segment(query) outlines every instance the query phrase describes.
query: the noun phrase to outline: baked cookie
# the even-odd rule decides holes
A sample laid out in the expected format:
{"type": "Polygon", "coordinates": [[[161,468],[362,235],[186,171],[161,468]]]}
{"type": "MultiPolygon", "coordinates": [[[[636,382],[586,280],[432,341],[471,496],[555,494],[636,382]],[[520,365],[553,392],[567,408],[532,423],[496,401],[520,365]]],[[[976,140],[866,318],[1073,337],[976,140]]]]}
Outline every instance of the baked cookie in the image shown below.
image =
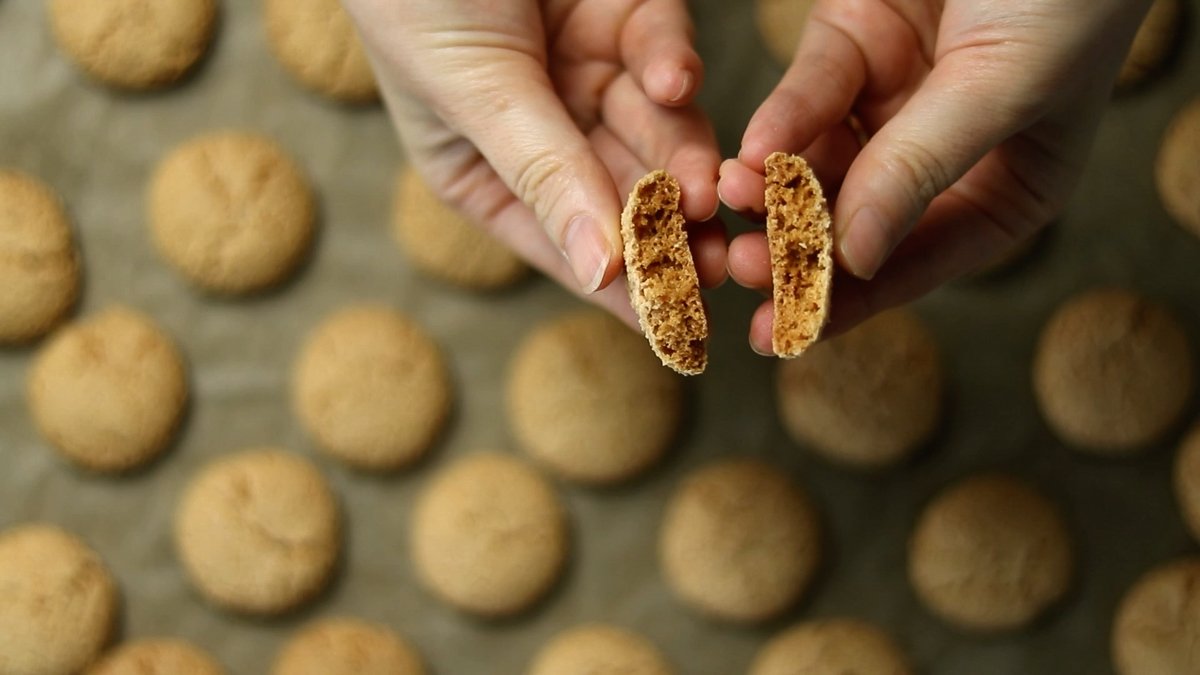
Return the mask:
{"type": "Polygon", "coordinates": [[[667,506],[660,532],[659,558],[667,584],[683,602],[708,616],[734,622],[756,622],[774,618],[796,603],[808,587],[820,560],[821,536],[816,512],[807,496],[782,471],[753,459],[729,459],[712,464],[690,473],[676,489],[667,506]]]}
{"type": "Polygon", "coordinates": [[[86,670],[84,675],[225,675],[225,669],[209,655],[187,642],[177,639],[144,639],[123,644],[86,670]]]}
{"type": "Polygon", "coordinates": [[[589,309],[561,315],[536,327],[519,346],[511,364],[507,389],[507,403],[512,430],[520,446],[535,460],[562,477],[582,483],[609,484],[632,478],[649,468],[662,457],[676,433],[682,416],[682,381],[659,363],[640,337],[607,313],[589,309]]]}
{"type": "Polygon", "coordinates": [[[1033,387],[1041,411],[1051,429],[1066,443],[1099,455],[1131,454],[1158,441],[1178,422],[1190,399],[1193,379],[1193,357],[1187,337],[1177,320],[1164,308],[1132,292],[1121,290],[1092,290],[1068,300],[1053,315],[1042,332],[1033,363],[1033,387]]]}
{"type": "Polygon", "coordinates": [[[1200,237],[1200,163],[1196,159],[1200,154],[1200,97],[1194,99],[1176,113],[1163,137],[1155,165],[1155,176],[1159,195],[1165,209],[1181,226],[1195,236],[1200,237]]]}
{"type": "Polygon", "coordinates": [[[162,256],[195,285],[215,293],[238,294],[261,290],[280,283],[294,271],[307,254],[313,235],[315,216],[314,197],[306,178],[292,159],[273,141],[252,133],[225,131],[201,135],[175,148],[159,165],[149,186],[148,211],[154,242],[162,256]]]}
{"type": "Polygon", "coordinates": [[[857,468],[876,468],[900,462],[928,440],[941,420],[943,393],[943,374],[938,348],[933,336],[915,313],[905,308],[882,313],[843,335],[814,345],[801,358],[780,362],[777,378],[777,400],[780,418],[792,439],[833,462],[857,468]]]}
{"type": "Polygon", "coordinates": [[[427,275],[467,289],[490,290],[510,286],[528,276],[529,268],[512,250],[471,222],[437,197],[415,170],[409,167],[402,170],[398,177],[393,212],[393,234],[399,247],[413,265],[427,275]]]}
{"type": "Polygon", "coordinates": [[[412,516],[410,546],[419,580],[431,592],[462,611],[486,617],[502,617],[522,613],[544,596],[561,575],[568,553],[568,532],[565,510],[548,481],[527,465],[509,456],[484,451],[458,460],[434,476],[419,498],[412,516]]]}
{"type": "Polygon", "coordinates": [[[96,553],[78,538],[56,526],[45,524],[27,524],[0,531],[0,641],[0,673],[7,675],[64,675],[79,672],[98,655],[112,634],[117,606],[117,590],[113,579],[96,553]]]}
{"type": "Polygon", "coordinates": [[[1180,675],[1200,672],[1200,652],[1195,648],[1200,642],[1200,558],[1193,556],[1172,561],[1154,568],[1141,577],[1122,599],[1115,615],[1111,643],[1113,664],[1117,675],[1180,675]]]}
{"type": "Polygon", "coordinates": [[[998,632],[1026,627],[1066,594],[1072,582],[1073,558],[1071,539],[1057,505],[1018,479],[998,474],[984,474],[965,479],[940,493],[922,512],[909,543],[908,572],[911,585],[924,605],[943,620],[960,628],[982,632],[998,632]]]}
{"type": "Polygon", "coordinates": [[[590,624],[569,629],[558,634],[538,652],[527,675],[672,675],[674,671],[656,646],[645,638],[622,628],[600,624],[590,624]]]}
{"type": "Polygon", "coordinates": [[[663,364],[684,375],[701,374],[707,365],[708,319],[701,299],[699,281],[688,241],[684,217],[680,209],[681,190],[677,181],[665,171],[659,170],[643,176],[632,189],[622,215],[623,254],[631,303],[638,316],[640,325],[652,348],[663,364]]]}
{"type": "Polygon", "coordinates": [[[914,671],[906,655],[888,634],[871,624],[855,619],[826,619],[808,621],[788,629],[767,642],[758,653],[749,671],[749,675],[913,675],[914,671]]]}
{"type": "Polygon", "coordinates": [[[347,617],[319,619],[300,629],[286,644],[278,655],[272,668],[272,675],[424,675],[425,670],[415,649],[395,632],[385,626],[347,617]]]}
{"type": "Polygon", "coordinates": [[[800,41],[807,18],[816,0],[755,0],[755,20],[764,46],[772,57],[782,66],[790,66],[800,41]]]}
{"type": "Polygon", "coordinates": [[[5,289],[0,295],[0,345],[25,343],[42,336],[61,321],[75,305],[80,287],[80,262],[66,213],[55,194],[39,180],[15,171],[0,169],[0,288],[5,289]]]}
{"type": "Polygon", "coordinates": [[[338,509],[335,498],[323,476],[310,461],[281,450],[268,448],[247,450],[213,461],[192,480],[180,501],[176,515],[174,535],[176,548],[188,578],[207,600],[227,610],[249,614],[276,615],[295,608],[316,596],[329,582],[341,547],[338,509]]]}
{"type": "Polygon", "coordinates": [[[375,78],[354,25],[338,0],[265,0],[264,6],[268,43],[275,57],[294,78],[309,89],[333,99],[351,103],[366,103],[378,100],[378,90],[375,78]]]}
{"type": "Polygon", "coordinates": [[[781,358],[797,357],[816,341],[828,318],[830,294],[834,268],[832,256],[832,221],[820,183],[803,157],[776,152],[767,157],[765,198],[767,213],[767,235],[772,271],[774,316],[772,340],[773,351],[781,358]]]}
{"type": "Polygon", "coordinates": [[[189,393],[184,359],[172,340],[148,315],[119,305],[62,328],[36,354],[27,379],[27,397],[32,417],[43,436],[65,457],[83,468],[104,472],[118,472],[142,466],[158,456],[170,444],[181,421],[189,393]]]}
{"type": "Polygon", "coordinates": [[[155,2],[147,0],[49,0],[48,9],[51,26],[60,49],[88,74],[109,85],[132,90],[146,90],[164,87],[177,81],[190,71],[207,51],[215,30],[217,15],[216,0],[173,0],[169,2],[155,2]]]}
{"type": "Polygon", "coordinates": [[[1200,540],[1200,425],[1196,425],[1185,437],[1180,446],[1175,463],[1173,480],[1176,495],[1184,522],[1195,539],[1200,540]]]}
{"type": "Polygon", "coordinates": [[[1123,63],[1117,79],[1117,87],[1123,89],[1129,88],[1139,84],[1159,70],[1173,50],[1178,37],[1181,23],[1182,7],[1180,0],[1154,0],[1136,34],[1130,49],[1123,63]]]}
{"type": "Polygon", "coordinates": [[[422,456],[444,426],[451,406],[451,382],[441,350],[420,326],[398,312],[382,306],[360,305],[334,312],[311,332],[293,368],[292,405],[303,425],[325,451],[350,465],[369,470],[391,470],[410,464],[422,456]]]}

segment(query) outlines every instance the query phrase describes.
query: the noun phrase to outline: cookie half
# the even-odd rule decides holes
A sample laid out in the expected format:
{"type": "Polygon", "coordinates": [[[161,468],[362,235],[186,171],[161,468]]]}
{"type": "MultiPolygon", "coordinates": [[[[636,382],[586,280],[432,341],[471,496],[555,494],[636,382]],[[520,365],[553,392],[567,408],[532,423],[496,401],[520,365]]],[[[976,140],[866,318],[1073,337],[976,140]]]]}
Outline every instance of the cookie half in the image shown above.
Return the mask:
{"type": "Polygon", "coordinates": [[[707,317],[701,300],[698,276],[688,242],[684,218],[680,209],[681,190],[677,181],[664,170],[656,170],[643,177],[633,188],[622,215],[622,233],[626,271],[631,303],[638,315],[640,325],[652,348],[663,364],[682,374],[692,375],[702,373],[707,363],[706,345],[709,331],[707,317]]]}
{"type": "Polygon", "coordinates": [[[777,355],[786,358],[799,356],[816,341],[828,318],[833,271],[832,248],[832,219],[820,184],[806,161],[799,156],[776,152],[766,158],[766,184],[767,232],[772,272],[774,316],[772,347],[777,355]]]}

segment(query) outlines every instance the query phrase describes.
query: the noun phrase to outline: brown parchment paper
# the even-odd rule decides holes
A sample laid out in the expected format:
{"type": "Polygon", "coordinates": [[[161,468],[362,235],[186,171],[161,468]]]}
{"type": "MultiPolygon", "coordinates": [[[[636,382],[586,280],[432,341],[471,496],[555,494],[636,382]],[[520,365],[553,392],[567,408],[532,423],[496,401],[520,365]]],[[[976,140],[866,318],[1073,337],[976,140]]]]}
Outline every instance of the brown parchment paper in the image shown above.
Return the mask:
{"type": "MultiPolygon", "coordinates": [[[[682,674],[725,675],[744,671],[755,650],[771,633],[800,618],[851,614],[881,623],[913,654],[921,672],[942,675],[1107,673],[1110,615],[1123,590],[1145,569],[1174,555],[1198,549],[1185,534],[1170,491],[1169,472],[1175,440],[1134,461],[1097,461],[1074,454],[1052,438],[1035,412],[1028,371],[1036,333],[1057,302],[1076,290],[1099,284],[1127,284],[1171,305],[1195,337],[1200,335],[1200,243],[1172,223],[1155,196],[1151,167],[1159,138],[1172,112],[1200,90],[1200,47],[1189,29],[1175,64],[1150,86],[1115,101],[1100,130],[1098,145],[1069,211],[1026,262],[1005,275],[945,289],[918,304],[944,349],[950,390],[945,428],[926,453],[907,467],[871,477],[848,473],[814,460],[784,437],[773,410],[771,361],[751,354],[744,335],[757,295],[729,285],[710,295],[715,325],[710,371],[690,382],[689,425],[664,467],[628,488],[600,492],[561,486],[573,523],[574,556],[563,584],[523,620],[486,624],[453,612],[416,586],[406,551],[406,524],[414,495],[434,471],[453,457],[480,448],[514,450],[503,413],[502,392],[509,354],[531,324],[579,302],[540,278],[508,293],[476,297],[422,278],[409,269],[390,241],[387,224],[393,177],[403,160],[382,109],[332,105],[297,87],[267,53],[259,2],[226,0],[213,53],[193,79],[177,89],[150,95],[120,94],[91,83],[55,51],[40,0],[0,0],[0,164],[40,175],[61,193],[73,217],[85,259],[86,287],[79,315],[122,302],[152,313],[178,339],[190,362],[193,403],[177,444],[162,460],[136,475],[114,479],[83,474],[60,461],[34,432],[21,391],[33,349],[0,350],[0,528],[30,520],[54,521],[80,534],[104,556],[123,589],[122,636],[176,635],[195,641],[239,674],[263,673],[289,632],[316,616],[345,613],[387,623],[415,642],[437,675],[514,674],[523,672],[536,648],[560,629],[581,621],[609,621],[631,627],[660,644],[682,674]],[[181,488],[200,465],[227,452],[262,444],[280,445],[316,459],[340,496],[346,523],[345,557],[330,592],[300,614],[267,622],[226,615],[203,604],[184,582],[170,543],[171,515],[181,488]],[[264,297],[235,301],[212,299],[191,291],[152,251],[142,209],[147,176],[164,151],[196,133],[228,126],[264,131],[280,140],[303,164],[320,193],[321,234],[310,264],[287,287],[264,297]],[[760,455],[790,468],[821,506],[829,550],[823,572],[805,601],[783,620],[758,628],[732,628],[702,620],[676,603],[659,578],[654,556],[658,520],[669,491],[682,473],[714,457],[760,455]],[[919,607],[905,582],[905,540],[919,508],[935,490],[958,476],[980,468],[1008,468],[1029,477],[1065,506],[1081,557],[1076,590],[1033,631],[996,638],[966,637],[937,622],[919,607]],[[288,372],[300,339],[327,312],[359,300],[387,301],[420,320],[447,349],[457,385],[452,426],[427,463],[393,477],[356,475],[316,453],[288,410],[288,372]]],[[[693,6],[709,77],[701,101],[714,117],[726,156],[735,154],[744,124],[782,72],[759,45],[749,1],[695,0],[693,6]]]]}

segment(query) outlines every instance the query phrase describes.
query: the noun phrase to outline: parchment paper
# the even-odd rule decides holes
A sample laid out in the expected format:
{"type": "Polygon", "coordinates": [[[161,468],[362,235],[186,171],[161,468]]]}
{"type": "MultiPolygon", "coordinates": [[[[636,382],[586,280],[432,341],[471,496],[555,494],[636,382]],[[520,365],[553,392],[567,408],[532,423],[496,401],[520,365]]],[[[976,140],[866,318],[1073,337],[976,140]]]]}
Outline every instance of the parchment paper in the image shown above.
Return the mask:
{"type": "MultiPolygon", "coordinates": [[[[415,585],[406,552],[406,525],[413,496],[434,471],[455,456],[481,448],[514,450],[501,405],[508,355],[531,325],[579,302],[540,278],[509,293],[475,297],[411,272],[386,231],[393,176],[403,160],[381,108],[348,109],[321,100],[296,86],[267,53],[258,2],[226,0],[214,52],[191,82],[152,96],[119,94],[89,82],[55,51],[39,0],[0,0],[0,164],[35,173],[57,188],[70,208],[85,257],[86,289],[79,315],[122,302],[152,313],[178,340],[190,361],[193,403],[176,447],[143,473],[117,479],[86,475],[61,462],[32,429],[21,391],[33,349],[0,351],[0,528],[31,520],[54,521],[80,534],[100,552],[120,582],[124,600],[122,634],[128,638],[170,634],[190,639],[218,656],[235,674],[264,673],[287,634],[315,616],[346,613],[390,624],[414,641],[438,675],[522,673],[536,648],[557,631],[579,621],[611,621],[640,631],[662,646],[682,674],[723,675],[744,671],[756,648],[773,632],[800,618],[851,614],[882,623],[914,656],[922,672],[940,675],[1107,673],[1110,615],[1121,593],[1141,572],[1173,555],[1197,550],[1185,534],[1170,491],[1169,472],[1175,439],[1136,461],[1098,461],[1074,454],[1052,438],[1035,412],[1028,372],[1036,332],[1057,303],[1076,290],[1099,284],[1127,284],[1171,305],[1195,337],[1200,335],[1200,243],[1171,222],[1155,198],[1151,167],[1160,135],[1173,111],[1200,90],[1200,48],[1190,30],[1175,66],[1148,87],[1116,101],[1101,127],[1097,149],[1067,214],[1025,263],[1004,276],[942,290],[918,305],[943,345],[950,392],[944,431],[918,460],[899,470],[865,478],[816,461],[784,437],[773,410],[772,361],[751,354],[744,333],[757,296],[730,284],[710,296],[715,328],[709,372],[690,382],[690,427],[663,468],[628,488],[595,492],[562,486],[574,528],[574,557],[562,586],[528,617],[498,624],[475,621],[450,610],[415,585]],[[213,610],[198,599],[181,575],[170,544],[170,520],[179,491],[198,466],[222,454],[261,444],[281,445],[316,459],[340,496],[347,526],[346,553],[336,582],[325,596],[300,614],[272,621],[247,620],[213,610]],[[169,148],[199,132],[226,126],[260,130],[277,138],[302,162],[320,192],[321,236],[310,264],[280,292],[244,301],[218,300],[195,293],[156,257],[149,242],[142,207],[148,173],[169,148]],[[734,628],[699,619],[668,595],[655,565],[656,530],[664,503],[679,476],[713,457],[760,455],[790,468],[823,509],[829,554],[823,572],[805,602],[783,620],[756,629],[734,628]],[[1066,507],[1081,559],[1076,589],[1062,607],[1029,633],[986,639],[960,635],[923,612],[905,583],[905,540],[919,508],[940,486],[973,470],[999,467],[1026,474],[1066,507]],[[458,388],[453,424],[428,461],[411,471],[384,478],[355,474],[317,454],[289,412],[287,390],[290,363],[304,334],[329,311],[358,300],[386,300],[419,319],[448,350],[458,388]]],[[[745,122],[782,72],[759,46],[749,1],[699,0],[693,3],[708,77],[702,102],[714,117],[726,156],[735,154],[745,122]]]]}

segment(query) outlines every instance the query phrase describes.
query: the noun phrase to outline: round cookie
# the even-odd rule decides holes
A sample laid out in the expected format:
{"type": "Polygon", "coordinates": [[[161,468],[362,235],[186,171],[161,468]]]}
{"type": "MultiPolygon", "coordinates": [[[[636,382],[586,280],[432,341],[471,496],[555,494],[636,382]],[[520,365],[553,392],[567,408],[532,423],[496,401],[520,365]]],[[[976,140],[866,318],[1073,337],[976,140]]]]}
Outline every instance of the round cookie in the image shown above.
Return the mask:
{"type": "Polygon", "coordinates": [[[1117,87],[1123,89],[1138,85],[1160,68],[1173,50],[1179,31],[1181,21],[1182,7],[1180,0],[1154,0],[1135,36],[1130,49],[1123,63],[1117,79],[1117,87]]]}
{"type": "Polygon", "coordinates": [[[362,469],[387,470],[408,465],[423,455],[443,427],[451,405],[451,381],[441,351],[423,329],[402,314],[382,306],[360,305],[336,312],[323,321],[310,335],[295,364],[292,391],[293,407],[306,430],[334,457],[362,469]]]}
{"type": "Polygon", "coordinates": [[[378,99],[377,83],[354,25],[338,0],[265,0],[264,6],[268,43],[275,57],[293,77],[307,88],[336,100],[352,103],[368,103],[378,99]]]}
{"type": "Polygon", "coordinates": [[[161,638],[140,640],[123,644],[87,669],[84,675],[225,675],[225,669],[209,655],[187,642],[177,639],[161,638]]]}
{"type": "Polygon", "coordinates": [[[749,675],[913,675],[914,671],[908,658],[892,638],[874,625],[855,619],[828,619],[808,621],[788,629],[770,640],[758,653],[749,671],[749,675]]]}
{"type": "Polygon", "coordinates": [[[1073,573],[1073,556],[1070,536],[1057,506],[1023,482],[1005,475],[987,474],[970,477],[943,491],[923,510],[909,543],[907,575],[918,597],[928,609],[947,622],[964,629],[983,632],[996,632],[1020,628],[1034,621],[1069,590],[1073,573]]]}
{"type": "Polygon", "coordinates": [[[60,322],[73,307],[79,294],[80,264],[67,216],[55,194],[39,180],[15,171],[0,169],[0,288],[5,289],[0,295],[0,345],[25,343],[43,335],[60,322]]]}
{"type": "Polygon", "coordinates": [[[309,461],[280,449],[251,449],[215,461],[199,473],[187,488],[177,510],[174,534],[176,548],[189,579],[208,601],[229,610],[250,614],[269,615],[284,613],[315,597],[329,582],[341,546],[338,510],[334,496],[322,474],[309,461]]]}
{"type": "Polygon", "coordinates": [[[755,16],[756,24],[764,46],[772,57],[780,64],[786,67],[791,64],[802,35],[808,16],[816,0],[755,0],[755,16]]]}
{"type": "Polygon", "coordinates": [[[410,546],[419,580],[439,597],[463,611],[487,617],[511,616],[526,610],[547,593],[561,575],[568,553],[568,535],[565,511],[549,482],[534,470],[513,457],[485,451],[460,459],[434,476],[421,495],[412,514],[410,546]]]}
{"type": "Polygon", "coordinates": [[[117,306],[60,329],[35,356],[27,380],[27,396],[32,417],[43,436],[65,457],[80,466],[94,471],[119,472],[142,466],[158,456],[171,441],[181,421],[189,394],[184,359],[170,337],[149,317],[133,309],[117,306]]]}
{"type": "Polygon", "coordinates": [[[777,379],[777,405],[784,427],[795,442],[810,448],[830,461],[857,468],[876,468],[900,462],[928,440],[936,429],[942,415],[943,375],[938,348],[933,336],[912,311],[901,309],[882,313],[847,333],[813,345],[802,357],[780,362],[777,379]]]}
{"type": "Polygon", "coordinates": [[[1200,154],[1200,96],[1187,104],[1176,113],[1163,137],[1155,164],[1156,185],[1163,205],[1169,214],[1186,230],[1200,238],[1200,162],[1195,161],[1200,154]]]}
{"type": "Polygon", "coordinates": [[[295,162],[272,140],[250,133],[223,131],[199,136],[175,148],[159,165],[151,181],[148,200],[148,214],[155,245],[162,256],[194,284],[211,292],[231,294],[250,293],[278,284],[290,275],[305,257],[313,237],[315,214],[314,198],[310,186],[295,162]]]}
{"type": "Polygon", "coordinates": [[[1174,468],[1173,482],[1183,521],[1194,538],[1200,541],[1200,425],[1197,425],[1189,432],[1180,445],[1174,468]]]}
{"type": "Polygon", "coordinates": [[[593,624],[575,627],[559,633],[538,652],[527,675],[672,675],[674,671],[656,646],[644,637],[618,627],[600,624],[593,624]]]}
{"type": "Polygon", "coordinates": [[[753,459],[724,460],[692,472],[676,489],[667,506],[660,533],[659,558],[667,584],[682,601],[706,615],[734,622],[756,622],[776,617],[797,602],[811,582],[820,558],[821,537],[817,515],[808,497],[782,471],[753,459]]]}
{"type": "Polygon", "coordinates": [[[1177,675],[1200,672],[1200,651],[1195,648],[1200,642],[1200,557],[1187,557],[1155,567],[1140,578],[1122,599],[1115,616],[1111,641],[1113,664],[1117,675],[1177,675]]]}
{"type": "Polygon", "coordinates": [[[272,675],[424,675],[425,670],[415,649],[388,627],[348,617],[320,619],[305,626],[292,637],[279,653],[272,668],[272,675]]]}
{"type": "Polygon", "coordinates": [[[1043,417],[1058,437],[1077,448],[1102,455],[1116,455],[1134,453],[1161,439],[1179,420],[1189,401],[1193,383],[1193,357],[1187,337],[1175,318],[1167,310],[1132,292],[1121,290],[1096,290],[1083,293],[1063,303],[1051,318],[1041,334],[1033,364],[1034,392],[1043,417]]]}
{"type": "Polygon", "coordinates": [[[523,450],[542,465],[568,480],[591,484],[609,484],[629,479],[649,468],[663,456],[676,433],[682,414],[682,381],[662,365],[640,337],[607,313],[589,309],[566,314],[539,325],[523,341],[512,360],[507,388],[507,404],[512,431],[523,450]]]}
{"type": "Polygon", "coordinates": [[[53,525],[27,524],[0,531],[0,639],[0,673],[7,675],[65,675],[78,672],[96,657],[112,635],[117,605],[117,591],[114,581],[97,554],[75,536],[53,525]]]}
{"type": "Polygon", "coordinates": [[[215,31],[217,12],[216,0],[173,0],[169,3],[144,0],[50,0],[48,9],[52,29],[59,46],[74,62],[90,75],[111,86],[136,90],[161,88],[177,81],[190,71],[206,52],[215,31]]]}
{"type": "Polygon", "coordinates": [[[489,290],[509,286],[527,276],[530,268],[514,252],[439,199],[413,168],[402,169],[398,177],[393,208],[393,234],[400,248],[417,269],[433,277],[468,289],[489,290]]]}

